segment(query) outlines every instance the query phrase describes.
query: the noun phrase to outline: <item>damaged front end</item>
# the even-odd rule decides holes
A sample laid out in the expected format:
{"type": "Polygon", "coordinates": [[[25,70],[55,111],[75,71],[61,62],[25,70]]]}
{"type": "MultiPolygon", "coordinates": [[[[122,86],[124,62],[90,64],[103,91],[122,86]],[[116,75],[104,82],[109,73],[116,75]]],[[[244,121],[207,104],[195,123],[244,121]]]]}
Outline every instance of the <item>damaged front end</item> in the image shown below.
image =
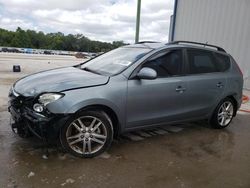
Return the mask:
{"type": "Polygon", "coordinates": [[[45,107],[39,112],[34,111],[34,104],[37,104],[37,98],[29,96],[29,97],[24,96],[18,93],[12,88],[10,89],[9,95],[8,110],[11,115],[11,125],[13,132],[17,134],[21,137],[26,138],[34,135],[40,139],[46,142],[50,139],[57,138],[59,131],[60,127],[67,118],[67,116],[50,113],[45,107]]]}

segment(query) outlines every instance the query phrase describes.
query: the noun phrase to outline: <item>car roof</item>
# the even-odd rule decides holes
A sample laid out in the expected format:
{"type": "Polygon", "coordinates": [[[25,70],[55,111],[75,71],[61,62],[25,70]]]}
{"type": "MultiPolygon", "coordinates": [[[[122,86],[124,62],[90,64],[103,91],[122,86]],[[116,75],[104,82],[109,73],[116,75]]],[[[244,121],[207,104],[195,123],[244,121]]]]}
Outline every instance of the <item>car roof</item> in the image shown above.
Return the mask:
{"type": "Polygon", "coordinates": [[[176,42],[170,43],[166,43],[150,41],[144,41],[146,42],[141,42],[125,46],[123,47],[140,48],[158,49],[167,48],[175,48],[179,47],[184,48],[191,48],[210,51],[221,53],[223,54],[227,54],[225,50],[222,48],[215,46],[207,44],[197,43],[192,43],[192,42],[185,44],[185,40],[183,44],[175,43],[176,42]],[[204,46],[201,46],[202,45],[204,46]]]}

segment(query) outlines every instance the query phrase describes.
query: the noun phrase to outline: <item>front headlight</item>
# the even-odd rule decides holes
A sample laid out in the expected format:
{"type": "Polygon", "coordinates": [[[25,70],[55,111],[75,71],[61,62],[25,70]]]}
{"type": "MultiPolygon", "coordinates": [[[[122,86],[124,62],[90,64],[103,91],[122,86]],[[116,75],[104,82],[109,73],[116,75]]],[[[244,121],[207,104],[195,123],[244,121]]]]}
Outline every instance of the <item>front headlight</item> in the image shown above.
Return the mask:
{"type": "Polygon", "coordinates": [[[40,95],[38,101],[45,106],[50,103],[55,101],[63,97],[64,95],[65,94],[55,93],[47,93],[40,95]]]}

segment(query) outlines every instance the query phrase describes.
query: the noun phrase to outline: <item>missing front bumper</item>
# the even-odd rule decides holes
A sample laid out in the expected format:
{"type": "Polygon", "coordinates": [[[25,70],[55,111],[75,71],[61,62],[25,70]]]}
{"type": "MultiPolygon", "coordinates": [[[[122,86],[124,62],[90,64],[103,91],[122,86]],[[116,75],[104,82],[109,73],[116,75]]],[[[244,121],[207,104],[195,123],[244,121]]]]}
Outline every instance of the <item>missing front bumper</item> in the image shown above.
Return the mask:
{"type": "Polygon", "coordinates": [[[62,127],[71,115],[72,114],[52,114],[48,117],[45,116],[37,113],[32,110],[27,108],[23,108],[18,110],[11,106],[8,108],[13,120],[12,124],[11,122],[11,127],[15,129],[19,129],[19,134],[24,128],[25,132],[27,129],[29,133],[43,140],[46,139],[53,140],[57,140],[60,132],[61,127],[62,127]]]}

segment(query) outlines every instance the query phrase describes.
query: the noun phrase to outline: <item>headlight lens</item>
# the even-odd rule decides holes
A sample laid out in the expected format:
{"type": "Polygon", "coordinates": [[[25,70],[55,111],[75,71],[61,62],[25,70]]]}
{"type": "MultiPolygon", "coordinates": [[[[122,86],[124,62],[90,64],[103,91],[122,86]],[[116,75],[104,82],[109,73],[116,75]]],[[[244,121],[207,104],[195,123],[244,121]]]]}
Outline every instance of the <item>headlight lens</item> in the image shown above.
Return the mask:
{"type": "Polygon", "coordinates": [[[42,94],[39,98],[38,101],[45,106],[50,103],[55,101],[63,97],[64,95],[65,94],[55,93],[44,93],[46,94],[42,94]]]}
{"type": "Polygon", "coordinates": [[[37,103],[33,105],[34,112],[35,111],[39,113],[43,111],[44,110],[43,105],[37,103]]]}

